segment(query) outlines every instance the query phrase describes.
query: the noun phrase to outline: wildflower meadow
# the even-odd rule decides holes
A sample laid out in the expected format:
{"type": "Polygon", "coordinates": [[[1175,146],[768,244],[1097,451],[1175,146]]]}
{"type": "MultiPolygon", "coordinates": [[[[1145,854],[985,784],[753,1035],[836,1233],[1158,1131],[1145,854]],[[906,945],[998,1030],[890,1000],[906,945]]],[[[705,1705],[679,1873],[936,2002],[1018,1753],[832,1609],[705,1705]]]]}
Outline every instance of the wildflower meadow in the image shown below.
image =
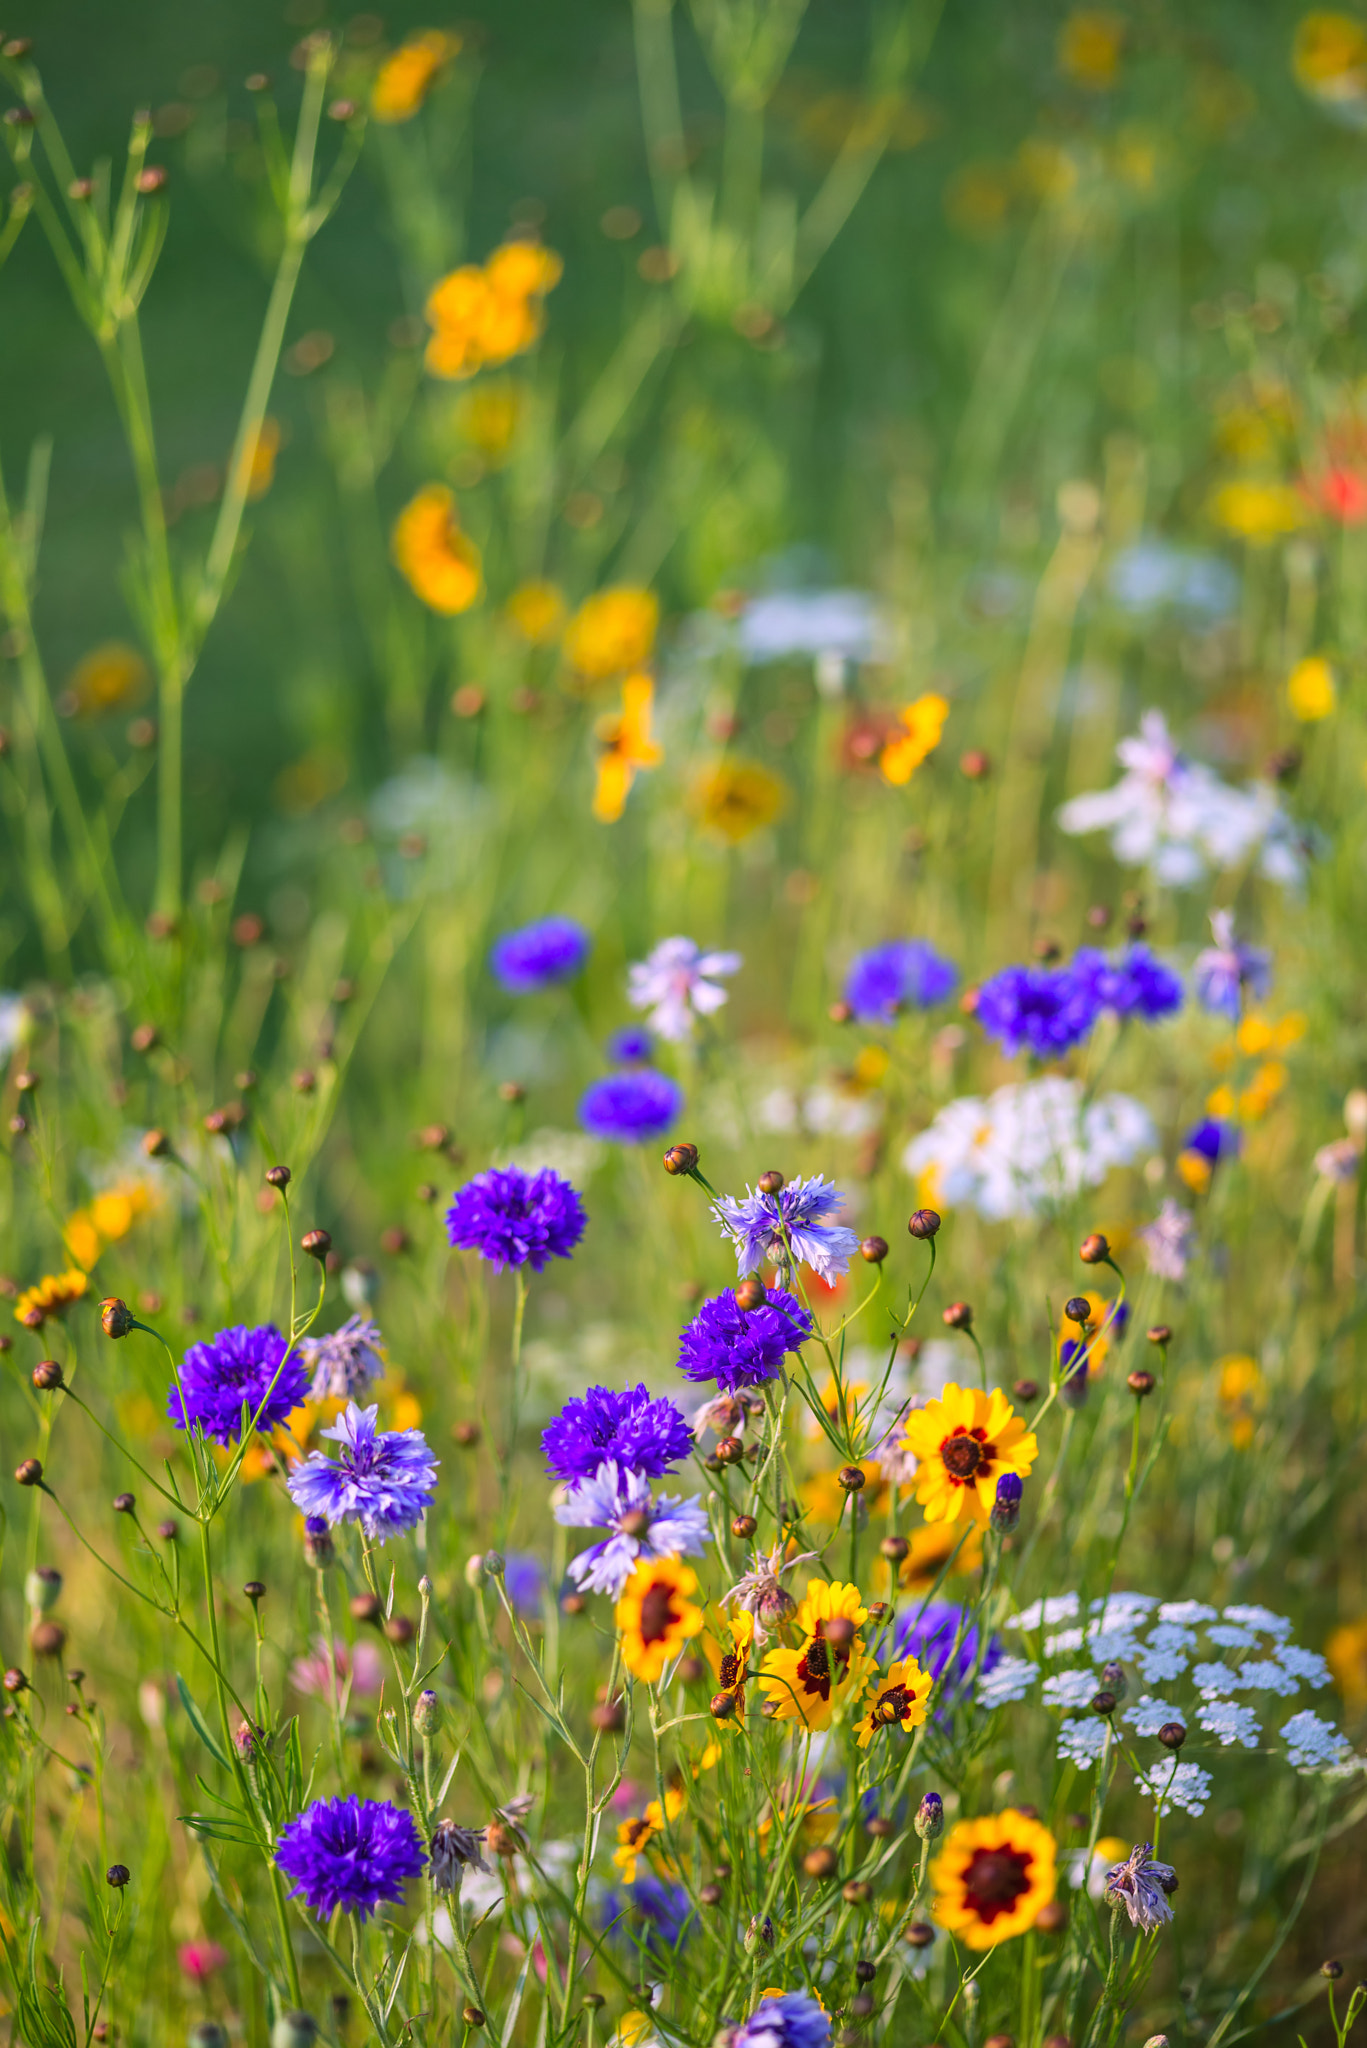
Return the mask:
{"type": "Polygon", "coordinates": [[[265,0],[109,9],[27,0],[0,34],[0,2016],[12,2048],[876,2048],[1341,2048],[1367,2002],[1367,1516],[1363,1508],[1367,979],[1367,12],[1172,0],[505,0],[454,19],[265,0]]]}

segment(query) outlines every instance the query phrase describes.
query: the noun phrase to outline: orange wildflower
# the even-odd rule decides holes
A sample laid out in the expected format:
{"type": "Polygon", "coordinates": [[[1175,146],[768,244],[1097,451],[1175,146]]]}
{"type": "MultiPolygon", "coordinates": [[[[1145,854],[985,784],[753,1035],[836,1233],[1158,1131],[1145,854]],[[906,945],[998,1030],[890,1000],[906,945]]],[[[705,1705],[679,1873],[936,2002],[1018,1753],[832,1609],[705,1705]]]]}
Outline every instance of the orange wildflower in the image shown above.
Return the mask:
{"type": "Polygon", "coordinates": [[[620,818],[637,770],[656,767],[663,759],[663,749],[652,739],[651,722],[654,686],[652,679],[644,673],[628,676],[624,682],[621,714],[599,722],[599,736],[605,744],[597,764],[597,778],[592,807],[594,816],[602,822],[615,822],[620,818]]]}
{"type": "Polygon", "coordinates": [[[905,785],[917,769],[938,746],[950,709],[947,699],[931,691],[903,707],[899,715],[900,723],[882,750],[879,763],[884,779],[895,786],[905,785]]]}
{"type": "Polygon", "coordinates": [[[458,35],[428,29],[410,37],[382,63],[371,90],[370,112],[375,120],[387,126],[406,122],[419,111],[439,76],[459,52],[463,41],[458,35]]]}
{"type": "Polygon", "coordinates": [[[472,607],[482,589],[482,564],[478,547],[459,529],[454,496],[445,485],[425,485],[401,512],[392,533],[392,551],[395,564],[425,605],[445,615],[457,615],[472,607]]]}

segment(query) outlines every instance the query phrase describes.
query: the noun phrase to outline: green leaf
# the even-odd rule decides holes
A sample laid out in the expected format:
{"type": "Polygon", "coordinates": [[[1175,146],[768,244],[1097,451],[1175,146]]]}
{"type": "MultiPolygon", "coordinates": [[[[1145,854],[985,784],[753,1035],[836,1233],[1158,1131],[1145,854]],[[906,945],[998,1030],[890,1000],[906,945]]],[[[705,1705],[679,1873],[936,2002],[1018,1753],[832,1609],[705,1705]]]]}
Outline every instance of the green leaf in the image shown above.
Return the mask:
{"type": "Polygon", "coordinates": [[[232,1769],[229,1760],[214,1738],[193,1699],[181,1674],[176,1672],[176,1683],[179,1695],[188,1717],[200,1739],[219,1763],[226,1769],[232,1769]]]}

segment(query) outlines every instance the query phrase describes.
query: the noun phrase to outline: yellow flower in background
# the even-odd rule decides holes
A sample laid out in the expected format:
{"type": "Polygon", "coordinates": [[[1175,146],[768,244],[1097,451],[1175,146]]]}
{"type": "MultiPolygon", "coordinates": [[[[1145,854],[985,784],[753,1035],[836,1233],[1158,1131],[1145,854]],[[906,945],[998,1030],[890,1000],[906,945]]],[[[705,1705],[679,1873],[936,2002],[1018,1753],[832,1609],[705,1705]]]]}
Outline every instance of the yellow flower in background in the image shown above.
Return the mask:
{"type": "Polygon", "coordinates": [[[519,636],[531,646],[549,645],[559,637],[564,621],[566,608],[562,593],[554,584],[544,581],[532,581],[521,585],[511,594],[505,607],[505,615],[519,636]]]}
{"type": "Polygon", "coordinates": [[[1216,523],[1233,535],[1253,545],[1265,545],[1299,528],[1305,520],[1305,506],[1294,489],[1282,483],[1244,479],[1227,482],[1216,490],[1210,502],[1210,512],[1216,523]]]}
{"type": "Polygon", "coordinates": [[[936,1895],[934,1912],[941,1925],[972,1950],[985,1950],[1032,1927],[1041,1908],[1053,1899],[1056,1886],[1056,1841],[1044,1824],[1011,1807],[997,1815],[955,1823],[929,1871],[936,1895]]]}
{"type": "Polygon", "coordinates": [[[882,750],[879,763],[884,778],[895,786],[905,785],[916,770],[938,745],[949,713],[949,702],[934,692],[924,694],[899,712],[901,730],[894,733],[882,750]]]}
{"type": "Polygon", "coordinates": [[[1233,1088],[1227,1084],[1220,1084],[1207,1096],[1205,1106],[1207,1114],[1211,1117],[1224,1121],[1234,1118],[1236,1107],[1236,1098],[1233,1088]]]}
{"type": "Polygon", "coordinates": [[[615,1608],[615,1621],[620,1635],[622,1656],[627,1668],[645,1683],[656,1684],[666,1666],[704,1626],[704,1613],[692,1600],[698,1589],[697,1573],[676,1559],[654,1559],[637,1564],[615,1608]]]}
{"type": "Polygon", "coordinates": [[[265,495],[273,483],[277,457],[281,446],[282,436],[279,422],[268,415],[262,422],[240,457],[240,474],[245,471],[245,492],[249,502],[255,502],[265,495]]]}
{"type": "MultiPolygon", "coordinates": [[[[844,1516],[850,1496],[848,1490],[842,1487],[835,1471],[825,1470],[806,1480],[800,1491],[806,1516],[830,1528],[836,1527],[844,1516]]],[[[887,1490],[880,1465],[875,1459],[860,1460],[859,1469],[865,1474],[865,1485],[858,1497],[869,1513],[876,1514],[885,1503],[887,1490]]]]}
{"type": "Polygon", "coordinates": [[[659,623],[659,601],[652,592],[642,587],[622,585],[603,590],[586,599],[567,625],[562,645],[567,663],[576,676],[590,683],[601,683],[646,666],[652,652],[659,623]]]}
{"type": "Polygon", "coordinates": [[[879,1732],[897,1725],[906,1734],[927,1719],[927,1701],[933,1681],[914,1658],[894,1661],[885,1675],[876,1676],[865,1699],[857,1740],[860,1749],[867,1748],[879,1732]]]}
{"type": "Polygon", "coordinates": [[[1367,92],[1367,31],[1359,20],[1343,13],[1316,10],[1303,17],[1296,30],[1292,54],[1292,68],[1298,84],[1309,94],[1331,104],[1344,104],[1362,99],[1367,92]]]}
{"type": "Polygon", "coordinates": [[[1324,1654],[1350,1714],[1360,1712],[1367,1703],[1367,1616],[1354,1622],[1342,1625],[1332,1633],[1326,1645],[1324,1654]]]}
{"type": "Polygon", "coordinates": [[[1029,191],[1040,200],[1060,202],[1069,198],[1077,186],[1080,174],[1077,158],[1051,139],[1036,136],[1026,138],[1020,145],[1016,158],[1019,177],[1029,191]]]}
{"type": "Polygon", "coordinates": [[[73,1263],[87,1272],[94,1266],[106,1244],[118,1242],[153,1205],[153,1191],[146,1183],[134,1181],[103,1191],[85,1208],[72,1213],[63,1227],[63,1240],[73,1263]]]}
{"type": "Polygon", "coordinates": [[[102,1240],[87,1209],[71,1213],[63,1227],[63,1242],[69,1256],[76,1266],[87,1272],[95,1265],[103,1248],[102,1240]]]}
{"type": "Polygon", "coordinates": [[[420,110],[437,79],[462,48],[461,36],[436,30],[425,30],[412,35],[382,63],[371,90],[370,111],[375,120],[388,126],[408,121],[420,110]]]}
{"type": "Polygon", "coordinates": [[[543,295],[556,285],[563,270],[560,257],[533,242],[520,241],[503,245],[484,266],[462,265],[439,281],[426,301],[426,318],[433,331],[424,357],[428,371],[442,379],[466,379],[486,366],[499,366],[534,345],[544,325],[543,295]]]}
{"type": "Polygon", "coordinates": [[[525,413],[526,406],[523,388],[514,380],[505,378],[482,383],[462,395],[456,409],[456,424],[464,437],[489,466],[496,466],[507,457],[525,413]]]}
{"type": "MultiPolygon", "coordinates": [[[[925,1593],[929,1590],[952,1554],[962,1532],[949,1522],[926,1523],[908,1537],[910,1548],[899,1574],[899,1584],[905,1591],[925,1593]]],[[[956,1576],[976,1571],[982,1564],[983,1540],[981,1530],[974,1528],[957,1552],[950,1574],[956,1576]]]]}
{"type": "Polygon", "coordinates": [[[691,787],[688,804],[691,813],[704,828],[736,846],[774,822],[786,807],[789,791],[785,781],[762,766],[743,761],[723,761],[700,775],[691,787]]]}
{"type": "Polygon", "coordinates": [[[998,1480],[1005,1472],[1027,1477],[1038,1453],[1037,1442],[998,1388],[989,1394],[948,1383],[941,1397],[910,1413],[901,1447],[917,1458],[916,1497],[929,1521],[954,1522],[966,1514],[985,1527],[994,1504],[998,1480]]]}
{"type": "Polygon", "coordinates": [[[392,553],[396,566],[422,601],[442,615],[457,615],[471,608],[482,591],[482,567],[479,549],[459,528],[454,495],[444,484],[425,485],[401,512],[392,533],[392,553]]]}
{"type": "Polygon", "coordinates": [[[45,1275],[39,1282],[19,1295],[15,1304],[15,1317],[28,1328],[39,1328],[45,1320],[63,1315],[67,1309],[87,1293],[89,1284],[86,1273],[73,1268],[56,1275],[45,1275]]]}
{"type": "Polygon", "coordinates": [[[1293,716],[1302,723],[1318,722],[1330,716],[1337,707],[1337,687],[1334,672],[1329,663],[1321,657],[1309,657],[1296,664],[1287,681],[1287,701],[1293,716]]]}
{"type": "Polygon", "coordinates": [[[653,681],[648,674],[629,675],[623,683],[622,709],[618,715],[601,720],[597,730],[604,747],[598,758],[592,813],[601,822],[616,822],[621,816],[637,771],[657,767],[664,758],[663,750],[652,738],[653,681]]]}
{"type": "Polygon", "coordinates": [[[536,242],[524,239],[506,243],[493,253],[486,262],[485,273],[491,290],[504,298],[519,299],[543,295],[557,285],[563,274],[563,262],[559,255],[536,242]]]}
{"type": "Polygon", "coordinates": [[[1264,1115],[1285,1087],[1289,1076],[1287,1068],[1280,1061],[1266,1061],[1259,1066],[1249,1086],[1242,1090],[1238,1099],[1240,1116],[1248,1121],[1257,1121],[1264,1115]]]}
{"type": "Polygon", "coordinates": [[[683,1809],[685,1802],[682,1788],[667,1788],[664,1804],[657,1800],[648,1803],[642,1816],[631,1816],[618,1824],[618,1846],[611,1859],[621,1872],[624,1884],[633,1884],[636,1879],[638,1861],[656,1836],[663,1832],[668,1821],[676,1819],[683,1809]]]}
{"type": "Polygon", "coordinates": [[[96,716],[133,702],[143,694],[149,678],[148,666],[138,650],[123,642],[109,641],[96,646],[77,664],[68,681],[68,690],[79,716],[96,716]]]}
{"type": "MultiPolygon", "coordinates": [[[[1088,1374],[1094,1374],[1100,1370],[1108,1353],[1110,1340],[1108,1332],[1117,1305],[1114,1300],[1103,1297],[1094,1290],[1086,1290],[1080,1298],[1087,1300],[1090,1310],[1089,1325],[1092,1333],[1086,1343],[1088,1374]]],[[[1056,1337],[1055,1350],[1061,1356],[1064,1344],[1078,1345],[1081,1341],[1078,1329],[1070,1320],[1060,1324],[1056,1337]]]]}
{"type": "Polygon", "coordinates": [[[1230,1354],[1217,1361],[1217,1396],[1230,1439],[1235,1448],[1244,1449],[1254,1440],[1257,1419],[1266,1405],[1266,1389],[1263,1375],[1255,1359],[1247,1354],[1230,1354]]]}
{"type": "Polygon", "coordinates": [[[1059,33],[1057,55],[1059,70],[1074,82],[1092,91],[1110,90],[1116,82],[1125,35],[1125,23],[1121,17],[1108,11],[1095,9],[1079,9],[1067,17],[1059,33]]]}

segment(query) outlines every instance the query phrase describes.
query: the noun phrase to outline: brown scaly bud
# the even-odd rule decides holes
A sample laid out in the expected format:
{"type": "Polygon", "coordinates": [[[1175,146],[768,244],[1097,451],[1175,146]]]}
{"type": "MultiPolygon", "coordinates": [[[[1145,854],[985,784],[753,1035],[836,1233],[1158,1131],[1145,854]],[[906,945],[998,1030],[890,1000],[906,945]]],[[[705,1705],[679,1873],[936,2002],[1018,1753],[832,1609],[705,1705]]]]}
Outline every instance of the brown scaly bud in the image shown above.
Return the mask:
{"type": "Polygon", "coordinates": [[[847,1615],[835,1615],[825,1625],[825,1638],[831,1647],[839,1651],[848,1649],[854,1641],[856,1632],[854,1622],[847,1615]]]}
{"type": "Polygon", "coordinates": [[[859,1905],[867,1904],[872,1896],[872,1885],[866,1881],[851,1879],[842,1888],[842,1897],[847,1903],[859,1905]]]}
{"type": "Polygon", "coordinates": [[[1023,1405],[1027,1405],[1035,1401],[1039,1396],[1040,1389],[1037,1382],[1026,1378],[1022,1378],[1013,1383],[1013,1393],[1016,1399],[1023,1405]]]}
{"type": "Polygon", "coordinates": [[[903,1940],[914,1949],[921,1949],[931,1946],[935,1939],[935,1929],[930,1923],[918,1921],[910,1923],[904,1931],[903,1940]]]}
{"type": "Polygon", "coordinates": [[[747,1514],[741,1514],[733,1518],[731,1525],[731,1533],[740,1540],[748,1540],[756,1534],[758,1524],[755,1518],[747,1514]]]}
{"type": "Polygon", "coordinates": [[[1153,1393],[1156,1383],[1154,1375],[1146,1370],[1138,1369],[1127,1374],[1127,1384],[1131,1392],[1139,1399],[1145,1398],[1153,1393]]]}
{"type": "Polygon", "coordinates": [[[697,1167],[699,1159],[698,1147],[690,1143],[682,1142],[673,1145],[664,1152],[663,1161],[665,1171],[673,1176],[686,1175],[691,1174],[697,1167]]]}
{"type": "Polygon", "coordinates": [[[44,1391],[60,1389],[64,1383],[63,1371],[59,1361],[49,1359],[41,1361],[33,1370],[32,1379],[35,1388],[44,1391]]]}
{"type": "Polygon", "coordinates": [[[948,1328],[956,1330],[969,1330],[973,1321],[973,1312],[971,1306],[964,1302],[956,1302],[949,1305],[942,1313],[942,1320],[948,1328]]]}
{"type": "Polygon", "coordinates": [[[16,1694],[28,1688],[29,1681],[23,1671],[16,1667],[10,1667],[3,1673],[3,1688],[6,1693],[16,1694]]]}
{"type": "Polygon", "coordinates": [[[100,1304],[100,1315],[101,1325],[106,1335],[112,1339],[125,1338],[136,1326],[136,1321],[126,1303],[120,1296],[106,1297],[100,1304]]]}
{"type": "Polygon", "coordinates": [[[741,1437],[729,1436],[721,1440],[717,1445],[715,1454],[721,1464],[728,1465],[740,1462],[744,1456],[745,1447],[741,1437]]]}
{"type": "Polygon", "coordinates": [[[883,1538],[879,1545],[881,1555],[891,1563],[900,1564],[908,1556],[910,1547],[908,1539],[899,1535],[891,1535],[883,1538]]]}
{"type": "Polygon", "coordinates": [[[837,1475],[838,1484],[847,1494],[862,1491],[866,1483],[866,1475],[860,1466],[848,1465],[841,1468],[837,1475]]]}
{"type": "Polygon", "coordinates": [[[941,1226],[941,1219],[938,1213],[927,1207],[915,1211],[909,1220],[907,1226],[909,1234],[915,1239],[926,1241],[935,1237],[941,1226]]]}
{"type": "Polygon", "coordinates": [[[309,1256],[321,1261],[325,1260],[333,1242],[328,1231],[316,1228],[305,1233],[300,1241],[302,1250],[309,1256]]]}
{"type": "Polygon", "coordinates": [[[1181,1722],[1173,1721],[1164,1724],[1158,1731],[1158,1739],[1164,1747],[1174,1752],[1179,1751],[1185,1742],[1187,1732],[1185,1727],[1181,1722]]]}
{"type": "Polygon", "coordinates": [[[17,1483],[27,1487],[37,1485],[42,1481],[43,1469],[41,1462],[37,1458],[29,1457],[21,1461],[15,1469],[14,1477],[17,1483]]]}
{"type": "Polygon", "coordinates": [[[770,1169],[760,1175],[756,1184],[759,1191],[770,1196],[777,1196],[785,1185],[785,1177],[775,1169],[770,1169]]]}
{"type": "Polygon", "coordinates": [[[113,1889],[122,1889],[130,1882],[130,1872],[127,1866],[116,1863],[108,1867],[106,1874],[106,1881],[113,1889]]]}
{"type": "Polygon", "coordinates": [[[277,1190],[284,1190],[290,1183],[292,1176],[290,1168],[284,1165],[275,1165],[268,1169],[265,1175],[265,1179],[268,1185],[277,1190]]]}
{"type": "Polygon", "coordinates": [[[1064,1314],[1067,1319],[1081,1326],[1085,1326],[1090,1322],[1092,1312],[1090,1303],[1085,1297],[1072,1297],[1065,1303],[1064,1314]]]}
{"type": "Polygon", "coordinates": [[[838,1856],[834,1849],[826,1845],[821,1845],[809,1851],[803,1858],[803,1869],[808,1876],[818,1879],[826,1879],[834,1875],[838,1867],[838,1856]]]}
{"type": "Polygon", "coordinates": [[[1082,1242],[1079,1248],[1079,1256],[1083,1263],[1098,1264],[1108,1262],[1110,1255],[1110,1246],[1105,1236],[1099,1233],[1090,1233],[1082,1242]]]}
{"type": "Polygon", "coordinates": [[[727,1690],[714,1695],[710,1702],[710,1711],[713,1718],[719,1721],[724,1721],[733,1718],[736,1712],[736,1701],[734,1695],[727,1690]]]}
{"type": "Polygon", "coordinates": [[[889,1247],[887,1241],[875,1235],[862,1240],[859,1247],[860,1254],[868,1264],[880,1264],[888,1257],[889,1247]]]}
{"type": "Polygon", "coordinates": [[[30,1633],[30,1644],[35,1656],[46,1658],[59,1657],[64,1649],[67,1638],[66,1631],[59,1622],[45,1620],[35,1624],[30,1633]]]}
{"type": "Polygon", "coordinates": [[[1091,1710],[1102,1718],[1108,1718],[1115,1711],[1117,1704],[1116,1692],[1103,1688],[1093,1695],[1090,1702],[1091,1710]]]}
{"type": "Polygon", "coordinates": [[[715,1883],[709,1883],[701,1888],[698,1894],[699,1901],[703,1906],[711,1908],[720,1904],[724,1895],[722,1886],[715,1883]]]}
{"type": "Polygon", "coordinates": [[[131,1514],[135,1507],[135,1496],[130,1492],[121,1492],[113,1498],[112,1506],[114,1511],[121,1514],[131,1514]]]}
{"type": "Polygon", "coordinates": [[[1147,1342],[1159,1347],[1165,1347],[1171,1342],[1173,1333],[1170,1326],[1163,1324],[1151,1326],[1146,1333],[1147,1342]]]}
{"type": "Polygon", "coordinates": [[[733,1293],[737,1306],[743,1311],[753,1311],[763,1306],[767,1300],[767,1291],[761,1279],[753,1273],[740,1283],[733,1293]]]}

